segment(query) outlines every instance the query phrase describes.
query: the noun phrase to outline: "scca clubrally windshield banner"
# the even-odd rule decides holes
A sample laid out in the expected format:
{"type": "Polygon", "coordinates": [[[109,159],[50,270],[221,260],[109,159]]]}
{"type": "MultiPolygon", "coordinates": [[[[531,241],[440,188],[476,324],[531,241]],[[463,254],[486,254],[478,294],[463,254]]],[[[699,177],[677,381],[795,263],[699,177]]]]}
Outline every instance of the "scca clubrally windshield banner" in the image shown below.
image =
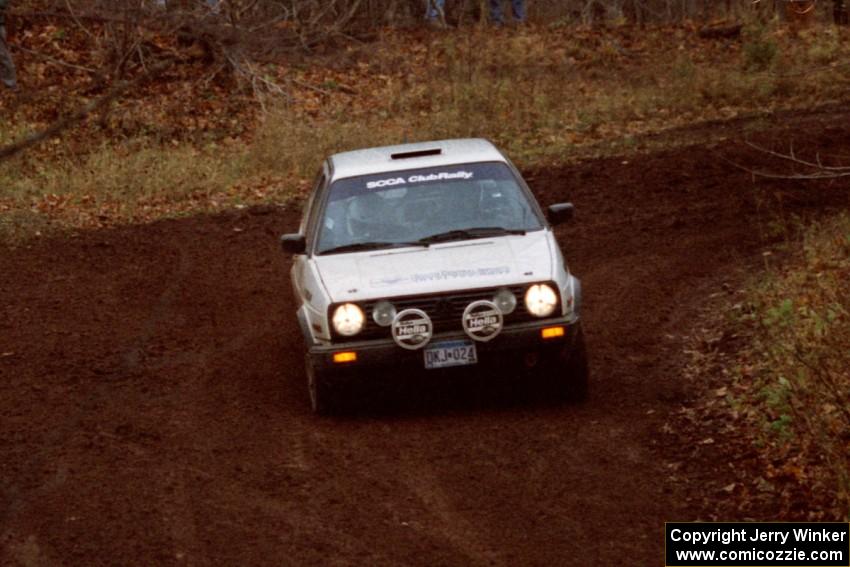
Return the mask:
{"type": "Polygon", "coordinates": [[[670,567],[711,567],[715,566],[736,567],[850,567],[850,523],[731,522],[727,523],[681,523],[671,522],[665,524],[665,566],[670,567]]]}

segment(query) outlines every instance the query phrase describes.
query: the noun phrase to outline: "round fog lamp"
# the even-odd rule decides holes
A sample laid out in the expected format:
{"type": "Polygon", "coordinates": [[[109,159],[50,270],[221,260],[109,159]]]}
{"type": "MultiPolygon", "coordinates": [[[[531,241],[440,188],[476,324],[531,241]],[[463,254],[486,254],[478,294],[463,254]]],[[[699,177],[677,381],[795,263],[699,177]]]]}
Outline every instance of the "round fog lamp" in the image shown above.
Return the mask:
{"type": "Polygon", "coordinates": [[[396,315],[396,309],[389,301],[380,301],[375,305],[372,313],[372,317],[376,324],[382,327],[390,326],[396,315]]]}
{"type": "Polygon", "coordinates": [[[361,331],[365,323],[365,317],[362,309],[355,304],[351,303],[346,303],[337,307],[334,312],[332,318],[333,326],[337,333],[344,336],[351,336],[355,335],[361,331]]]}
{"type": "Polygon", "coordinates": [[[525,295],[525,303],[526,307],[531,314],[538,317],[546,317],[552,314],[555,310],[558,301],[558,297],[554,290],[548,284],[536,284],[529,287],[525,295]]]}
{"type": "Polygon", "coordinates": [[[494,295],[493,302],[504,315],[507,315],[511,313],[515,310],[517,303],[517,298],[508,288],[502,288],[494,295]]]}

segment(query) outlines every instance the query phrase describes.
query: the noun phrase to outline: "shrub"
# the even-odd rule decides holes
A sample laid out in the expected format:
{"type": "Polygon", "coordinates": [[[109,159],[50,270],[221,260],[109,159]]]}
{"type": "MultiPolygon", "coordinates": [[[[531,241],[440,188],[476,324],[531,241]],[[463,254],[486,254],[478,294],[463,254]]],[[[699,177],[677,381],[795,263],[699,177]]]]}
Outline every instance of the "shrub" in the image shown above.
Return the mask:
{"type": "Polygon", "coordinates": [[[760,396],[751,402],[758,408],[768,445],[797,455],[811,471],[808,476],[828,478],[836,501],[850,517],[850,286],[850,215],[844,214],[833,220],[813,227],[805,233],[798,258],[792,265],[774,274],[763,284],[753,291],[747,317],[755,331],[752,348],[760,396]]]}
{"type": "Polygon", "coordinates": [[[758,71],[763,71],[769,69],[776,61],[779,49],[776,41],[767,35],[765,28],[758,26],[748,30],[745,34],[745,39],[743,47],[744,65],[746,69],[758,71]]]}

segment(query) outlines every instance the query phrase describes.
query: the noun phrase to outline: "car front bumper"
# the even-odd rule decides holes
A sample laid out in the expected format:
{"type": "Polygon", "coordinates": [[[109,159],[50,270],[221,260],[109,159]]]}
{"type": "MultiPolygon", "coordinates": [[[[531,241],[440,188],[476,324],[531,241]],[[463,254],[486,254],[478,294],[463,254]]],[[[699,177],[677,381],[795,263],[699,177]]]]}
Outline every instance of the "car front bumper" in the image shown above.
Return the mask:
{"type": "MultiPolygon", "coordinates": [[[[579,328],[579,320],[564,317],[533,321],[504,328],[498,336],[487,342],[475,341],[478,363],[454,368],[468,368],[519,363],[531,366],[544,357],[556,354],[573,345],[579,328]],[[543,339],[542,330],[561,326],[564,330],[563,336],[543,339]]],[[[402,370],[425,370],[424,349],[408,350],[399,346],[390,338],[329,345],[313,345],[307,352],[316,370],[342,374],[357,374],[370,370],[377,373],[383,369],[402,370]],[[341,353],[355,353],[356,360],[345,362],[334,362],[334,356],[341,353]]],[[[428,345],[444,341],[461,340],[471,340],[463,331],[435,334],[428,345]]]]}

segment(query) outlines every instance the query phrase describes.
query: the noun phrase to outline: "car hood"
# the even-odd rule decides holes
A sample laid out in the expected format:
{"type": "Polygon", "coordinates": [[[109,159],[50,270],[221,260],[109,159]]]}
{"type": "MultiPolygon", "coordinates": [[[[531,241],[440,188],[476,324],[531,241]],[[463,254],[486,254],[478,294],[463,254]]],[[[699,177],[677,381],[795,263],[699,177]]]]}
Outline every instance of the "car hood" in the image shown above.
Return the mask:
{"type": "Polygon", "coordinates": [[[552,279],[553,238],[547,229],[524,234],[445,243],[424,248],[408,248],[322,256],[314,257],[318,271],[332,302],[365,300],[386,297],[445,292],[455,290],[518,284],[552,279]]]}

